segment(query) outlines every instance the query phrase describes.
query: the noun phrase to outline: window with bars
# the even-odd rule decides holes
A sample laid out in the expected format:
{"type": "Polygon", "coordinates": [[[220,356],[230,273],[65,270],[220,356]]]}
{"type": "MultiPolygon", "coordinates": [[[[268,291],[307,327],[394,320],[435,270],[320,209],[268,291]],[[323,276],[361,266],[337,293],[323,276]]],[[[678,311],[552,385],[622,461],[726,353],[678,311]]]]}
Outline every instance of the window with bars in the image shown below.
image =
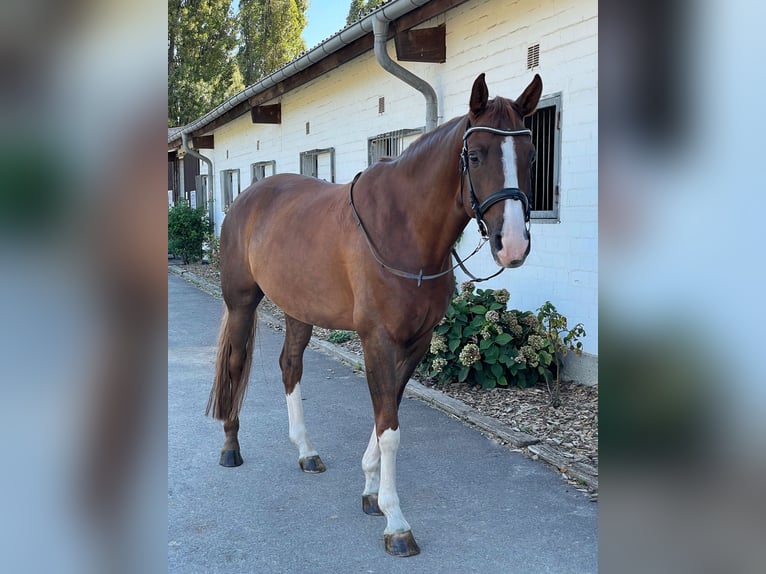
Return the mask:
{"type": "Polygon", "coordinates": [[[275,174],[275,161],[273,160],[269,161],[258,162],[251,164],[251,184],[275,174]]]}
{"type": "Polygon", "coordinates": [[[221,186],[221,192],[223,200],[223,209],[226,211],[240,191],[239,169],[234,169],[232,170],[225,170],[221,172],[222,185],[221,186]]]}
{"type": "Polygon", "coordinates": [[[384,157],[395,157],[399,155],[416,139],[425,131],[421,128],[419,129],[407,129],[394,131],[378,135],[368,139],[368,166],[372,164],[384,157]]]}
{"type": "Polygon", "coordinates": [[[561,94],[555,94],[541,99],[534,114],[524,119],[525,126],[532,131],[533,143],[536,150],[536,160],[532,167],[532,175],[533,201],[531,217],[537,220],[546,221],[559,221],[559,182],[560,160],[560,132],[561,94]]]}
{"type": "Polygon", "coordinates": [[[334,148],[328,148],[324,149],[316,149],[300,153],[300,173],[306,175],[325,180],[329,182],[335,182],[335,152],[334,148]]]}

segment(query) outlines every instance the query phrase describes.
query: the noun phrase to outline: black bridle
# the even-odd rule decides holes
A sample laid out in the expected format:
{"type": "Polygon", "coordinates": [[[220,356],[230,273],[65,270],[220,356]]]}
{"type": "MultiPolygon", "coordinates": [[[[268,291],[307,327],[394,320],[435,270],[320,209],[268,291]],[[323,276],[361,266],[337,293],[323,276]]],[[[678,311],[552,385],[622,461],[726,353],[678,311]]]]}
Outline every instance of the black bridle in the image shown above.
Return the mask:
{"type": "Polygon", "coordinates": [[[476,196],[468,165],[468,159],[467,138],[476,131],[484,131],[504,136],[532,135],[531,130],[527,129],[517,130],[504,130],[487,126],[479,126],[471,127],[469,121],[463,137],[463,145],[461,153],[461,166],[463,177],[461,177],[461,198],[466,175],[468,180],[471,206],[478,224],[481,237],[480,242],[471,254],[462,261],[458,255],[456,249],[452,248],[452,255],[458,263],[443,271],[435,274],[424,275],[422,268],[418,274],[401,270],[386,264],[382,259],[371,239],[367,230],[356,208],[353,196],[354,187],[362,172],[358,173],[349,186],[349,203],[355,220],[374,258],[384,269],[397,276],[418,281],[418,288],[423,281],[440,278],[459,267],[475,282],[483,282],[496,276],[504,271],[506,267],[501,267],[496,273],[484,278],[477,278],[464,266],[465,262],[478,252],[488,239],[487,227],[482,215],[495,203],[509,199],[522,201],[527,232],[530,230],[530,206],[528,198],[519,188],[504,188],[492,194],[479,204],[476,196]]]}
{"type": "Polygon", "coordinates": [[[469,195],[472,209],[482,238],[488,240],[488,229],[483,215],[490,207],[499,202],[510,199],[522,201],[525,223],[528,234],[530,231],[530,215],[531,207],[527,195],[518,188],[505,188],[493,193],[480,203],[475,193],[474,187],[469,168],[468,137],[475,132],[482,131],[506,137],[511,136],[527,135],[531,137],[532,133],[530,129],[506,130],[485,126],[479,126],[471,127],[469,119],[463,138],[463,146],[461,152],[461,168],[463,176],[461,180],[461,197],[463,193],[463,187],[466,176],[469,184],[469,195]]]}

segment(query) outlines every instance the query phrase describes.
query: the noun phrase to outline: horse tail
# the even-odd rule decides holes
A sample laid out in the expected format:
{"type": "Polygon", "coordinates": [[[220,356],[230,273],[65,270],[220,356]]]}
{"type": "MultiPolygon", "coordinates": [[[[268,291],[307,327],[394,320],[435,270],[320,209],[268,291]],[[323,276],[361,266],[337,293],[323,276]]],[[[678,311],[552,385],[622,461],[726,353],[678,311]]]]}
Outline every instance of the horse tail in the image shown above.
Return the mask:
{"type": "Polygon", "coordinates": [[[246,340],[241,345],[236,345],[232,339],[230,313],[226,308],[222,321],[218,344],[215,381],[210,393],[205,413],[219,420],[228,421],[236,419],[239,415],[245,396],[251,368],[256,324],[254,310],[247,324],[246,340]],[[236,364],[232,360],[232,355],[236,355],[236,364]]]}

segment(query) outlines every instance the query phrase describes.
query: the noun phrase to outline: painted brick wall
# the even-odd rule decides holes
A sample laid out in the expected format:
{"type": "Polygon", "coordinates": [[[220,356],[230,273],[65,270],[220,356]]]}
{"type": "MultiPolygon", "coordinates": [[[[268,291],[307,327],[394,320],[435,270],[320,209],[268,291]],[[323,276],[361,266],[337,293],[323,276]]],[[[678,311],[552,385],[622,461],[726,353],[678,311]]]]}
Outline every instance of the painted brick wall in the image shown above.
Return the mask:
{"type": "MultiPolygon", "coordinates": [[[[573,323],[583,322],[588,333],[583,345],[587,353],[598,354],[598,329],[597,216],[598,211],[597,36],[597,2],[574,0],[532,1],[472,0],[426,24],[447,24],[447,60],[445,64],[403,63],[406,67],[432,84],[439,99],[439,123],[465,113],[472,83],[478,74],[485,71],[490,94],[516,98],[537,72],[543,77],[545,95],[561,93],[560,223],[534,223],[532,251],[523,268],[507,271],[484,286],[509,289],[513,308],[534,310],[548,299],[573,323]],[[531,72],[526,69],[527,46],[540,43],[540,66],[531,72]]],[[[276,172],[299,172],[299,152],[330,147],[335,149],[336,182],[346,182],[367,166],[367,139],[392,130],[424,127],[425,109],[423,96],[381,69],[370,52],[281,97],[282,125],[252,125],[249,113],[215,130],[216,149],[206,153],[214,162],[216,192],[220,192],[220,171],[239,168],[243,191],[250,182],[250,164],[259,161],[276,161],[276,172]],[[386,112],[378,114],[378,97],[385,97],[386,112]],[[306,135],[306,122],[310,123],[310,133],[306,135]]],[[[487,247],[469,263],[474,273],[489,275],[497,269],[487,247]]],[[[462,253],[471,252],[479,238],[474,225],[470,223],[459,246],[462,253]]],[[[218,229],[223,218],[218,201],[216,221],[218,229]]],[[[395,57],[392,40],[388,52],[395,57]]]]}

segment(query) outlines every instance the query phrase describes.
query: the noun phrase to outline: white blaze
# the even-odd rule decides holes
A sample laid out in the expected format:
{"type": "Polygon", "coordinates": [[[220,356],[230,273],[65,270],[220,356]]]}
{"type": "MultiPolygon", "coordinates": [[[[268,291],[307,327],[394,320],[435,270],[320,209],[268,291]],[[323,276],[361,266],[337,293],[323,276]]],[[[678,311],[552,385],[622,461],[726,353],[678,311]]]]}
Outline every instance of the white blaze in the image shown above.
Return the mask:
{"type": "MultiPolygon", "coordinates": [[[[524,207],[522,201],[509,199],[503,202],[504,206],[503,224],[501,229],[502,249],[497,252],[497,256],[503,266],[507,266],[515,261],[522,261],[527,251],[529,243],[524,216],[524,207]]],[[[505,180],[504,188],[519,188],[518,176],[516,163],[515,138],[510,136],[505,138],[501,145],[505,180]]]]}

